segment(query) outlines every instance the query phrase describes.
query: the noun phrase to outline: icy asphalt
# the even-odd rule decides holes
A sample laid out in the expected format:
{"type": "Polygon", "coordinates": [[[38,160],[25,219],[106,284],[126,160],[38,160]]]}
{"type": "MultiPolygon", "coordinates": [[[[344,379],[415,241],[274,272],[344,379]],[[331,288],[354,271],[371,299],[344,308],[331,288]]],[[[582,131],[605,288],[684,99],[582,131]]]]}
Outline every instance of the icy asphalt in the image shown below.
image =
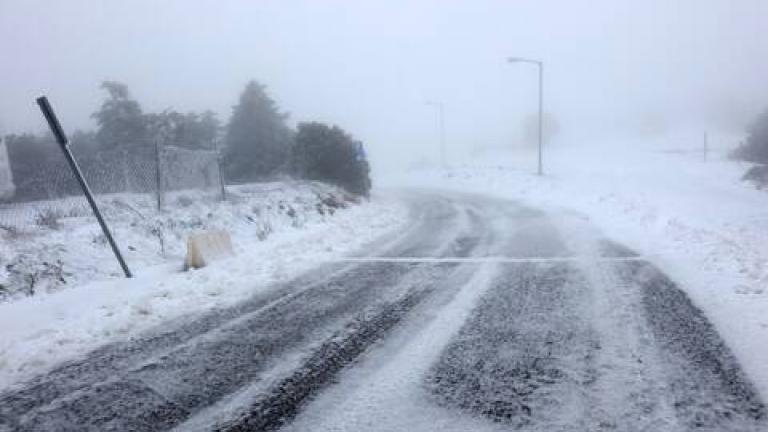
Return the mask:
{"type": "Polygon", "coordinates": [[[165,430],[418,431],[439,430],[624,431],[768,431],[765,406],[717,331],[678,286],[645,259],[603,237],[582,215],[545,213],[510,202],[476,196],[429,192],[402,193],[411,206],[411,227],[351,259],[332,263],[229,309],[178,320],[135,339],[107,346],[0,395],[0,431],[146,431],[165,430]]]}

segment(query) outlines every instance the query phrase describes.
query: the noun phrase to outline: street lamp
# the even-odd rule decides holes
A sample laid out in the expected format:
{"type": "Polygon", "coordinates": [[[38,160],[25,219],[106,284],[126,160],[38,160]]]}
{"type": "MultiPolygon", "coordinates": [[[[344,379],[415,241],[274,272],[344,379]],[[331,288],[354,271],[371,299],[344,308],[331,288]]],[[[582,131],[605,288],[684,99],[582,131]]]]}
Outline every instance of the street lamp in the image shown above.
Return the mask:
{"type": "Polygon", "coordinates": [[[539,69],[539,99],[538,122],[538,168],[537,175],[543,175],[542,158],[543,125],[543,62],[535,60],[517,57],[511,57],[507,59],[511,63],[531,63],[537,65],[539,69]]]}
{"type": "Polygon", "coordinates": [[[440,137],[440,143],[441,163],[443,168],[446,168],[447,165],[446,148],[444,113],[444,105],[442,102],[428,101],[427,100],[426,104],[437,108],[438,118],[438,122],[440,137]]]}

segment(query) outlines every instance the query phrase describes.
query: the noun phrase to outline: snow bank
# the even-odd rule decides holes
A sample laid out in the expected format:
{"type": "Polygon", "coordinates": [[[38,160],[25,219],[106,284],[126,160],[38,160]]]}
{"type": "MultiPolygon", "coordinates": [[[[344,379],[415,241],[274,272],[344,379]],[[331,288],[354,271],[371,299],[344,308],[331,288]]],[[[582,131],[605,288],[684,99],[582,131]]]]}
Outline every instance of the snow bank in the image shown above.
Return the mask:
{"type": "Polygon", "coordinates": [[[650,144],[646,142],[619,142],[566,148],[564,144],[545,151],[545,176],[535,176],[535,154],[505,153],[483,156],[472,162],[445,171],[435,170],[412,172],[388,181],[393,185],[417,185],[482,193],[513,199],[535,207],[579,212],[589,219],[609,237],[623,242],[648,258],[674,278],[717,326],[760,389],[764,397],[768,398],[768,291],[768,195],[739,180],[749,166],[726,159],[728,145],[734,145],[736,140],[710,140],[717,145],[706,160],[695,150],[698,137],[671,138],[650,144]]]}
{"type": "Polygon", "coordinates": [[[86,216],[62,217],[60,229],[40,228],[2,244],[2,255],[7,256],[30,250],[43,255],[54,251],[64,264],[67,286],[0,304],[0,389],[44,371],[56,363],[82,354],[104,343],[128,337],[181,315],[228,306],[267,289],[275,282],[291,278],[320,264],[322,260],[336,258],[355,251],[390,231],[401,229],[405,222],[408,210],[398,202],[376,195],[371,201],[352,205],[344,200],[342,191],[328,186],[310,183],[273,183],[233,187],[231,201],[224,203],[187,193],[176,194],[163,214],[153,211],[151,198],[124,194],[102,200],[136,278],[123,280],[107,246],[95,240],[99,235],[96,223],[86,216]],[[181,272],[186,234],[197,228],[227,229],[232,235],[237,255],[200,270],[181,272]]]}
{"type": "MultiPolygon", "coordinates": [[[[147,266],[175,262],[181,267],[184,259],[188,234],[201,230],[226,230],[245,245],[267,239],[277,232],[286,231],[329,220],[336,211],[349,207],[348,195],[337,188],[317,183],[292,182],[243,185],[229,187],[228,200],[221,203],[218,193],[191,190],[166,194],[161,211],[157,210],[154,194],[101,194],[97,200],[130,268],[136,272],[147,266]]],[[[55,291],[96,279],[123,276],[120,269],[84,198],[70,197],[64,199],[0,205],[0,301],[55,291]]]]}

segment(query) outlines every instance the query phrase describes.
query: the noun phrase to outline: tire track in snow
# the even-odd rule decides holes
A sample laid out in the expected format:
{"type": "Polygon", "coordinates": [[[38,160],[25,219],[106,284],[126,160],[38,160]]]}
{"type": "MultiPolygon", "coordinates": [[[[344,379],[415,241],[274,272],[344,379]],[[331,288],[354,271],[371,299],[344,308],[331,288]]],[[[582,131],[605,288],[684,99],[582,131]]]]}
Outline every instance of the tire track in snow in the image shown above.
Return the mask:
{"type": "Polygon", "coordinates": [[[505,264],[463,328],[446,349],[425,380],[425,385],[437,404],[457,408],[520,428],[539,430],[562,430],[569,425],[578,430],[581,419],[579,413],[583,411],[583,389],[593,378],[591,365],[595,349],[594,336],[588,322],[582,316],[585,285],[573,268],[563,264],[505,264]]]}
{"type": "MultiPolygon", "coordinates": [[[[521,430],[552,431],[690,431],[753,432],[767,430],[765,406],[714,328],[678,287],[649,263],[641,261],[605,261],[581,259],[578,266],[536,264],[508,265],[427,376],[425,382],[438,405],[457,408],[521,430]]],[[[579,256],[629,256],[633,252],[605,241],[600,249],[595,239],[580,238],[579,256]]]]}
{"type": "MultiPolygon", "coordinates": [[[[425,278],[423,285],[412,288],[396,301],[382,306],[379,311],[353,321],[344,331],[328,339],[290,375],[278,381],[252,401],[249,408],[232,419],[222,422],[215,429],[221,431],[274,430],[292,420],[306,401],[321,390],[346,366],[352,362],[370,346],[381,339],[413,309],[439,289],[450,290],[462,281],[458,263],[437,264],[431,278],[425,278]]],[[[485,252],[496,237],[486,222],[471,206],[463,210],[467,219],[461,233],[443,250],[442,255],[461,257],[466,257],[478,252],[485,252]]]]}
{"type": "Polygon", "coordinates": [[[621,277],[630,280],[641,293],[644,312],[663,364],[675,413],[683,429],[710,432],[755,432],[768,430],[766,407],[730,350],[700,309],[665,275],[649,263],[622,263],[619,267],[621,277]]]}

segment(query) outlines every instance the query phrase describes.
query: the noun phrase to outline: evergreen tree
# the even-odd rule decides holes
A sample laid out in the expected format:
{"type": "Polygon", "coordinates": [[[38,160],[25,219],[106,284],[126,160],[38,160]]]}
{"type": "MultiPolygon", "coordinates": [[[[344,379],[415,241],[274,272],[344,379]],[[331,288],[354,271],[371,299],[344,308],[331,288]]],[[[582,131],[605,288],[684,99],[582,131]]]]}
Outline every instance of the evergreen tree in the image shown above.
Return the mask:
{"type": "Polygon", "coordinates": [[[369,167],[362,151],[362,143],[357,141],[337,126],[330,126],[317,122],[299,123],[292,155],[292,165],[295,175],[312,180],[326,181],[340,186],[355,194],[368,195],[371,185],[369,174],[369,167]]]}
{"type": "Polygon", "coordinates": [[[150,144],[147,134],[147,125],[140,106],[137,101],[133,100],[130,96],[127,85],[112,81],[106,81],[101,84],[101,88],[107,92],[107,98],[102,104],[100,109],[91,116],[96,120],[98,127],[96,134],[96,139],[104,150],[111,150],[122,149],[132,152],[146,152],[150,144]]]}
{"type": "Polygon", "coordinates": [[[286,170],[292,139],[292,131],[286,124],[287,114],[280,112],[275,102],[267,94],[263,85],[251,80],[246,86],[240,97],[239,102],[233,109],[233,113],[226,130],[224,142],[224,170],[228,179],[236,181],[250,181],[266,178],[286,170]]]}

